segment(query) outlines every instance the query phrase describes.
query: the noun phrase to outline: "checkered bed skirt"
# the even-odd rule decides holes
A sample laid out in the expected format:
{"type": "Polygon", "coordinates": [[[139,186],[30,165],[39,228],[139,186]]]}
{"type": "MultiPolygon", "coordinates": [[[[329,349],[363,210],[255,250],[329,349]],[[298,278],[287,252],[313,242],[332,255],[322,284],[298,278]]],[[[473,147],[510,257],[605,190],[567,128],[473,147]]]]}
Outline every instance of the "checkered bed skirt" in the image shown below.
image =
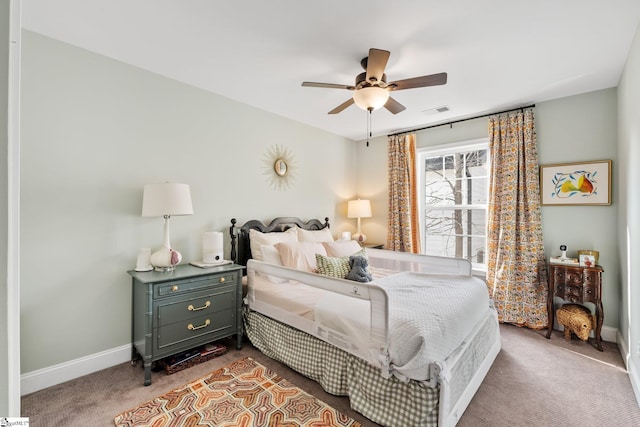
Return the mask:
{"type": "Polygon", "coordinates": [[[425,384],[413,381],[405,383],[395,378],[385,379],[381,376],[379,369],[352,355],[306,333],[245,308],[244,319],[246,332],[253,345],[266,355],[285,364],[300,373],[319,383],[329,394],[349,396],[351,407],[371,420],[384,426],[393,427],[420,426],[437,426],[439,388],[430,388],[425,384]]]}

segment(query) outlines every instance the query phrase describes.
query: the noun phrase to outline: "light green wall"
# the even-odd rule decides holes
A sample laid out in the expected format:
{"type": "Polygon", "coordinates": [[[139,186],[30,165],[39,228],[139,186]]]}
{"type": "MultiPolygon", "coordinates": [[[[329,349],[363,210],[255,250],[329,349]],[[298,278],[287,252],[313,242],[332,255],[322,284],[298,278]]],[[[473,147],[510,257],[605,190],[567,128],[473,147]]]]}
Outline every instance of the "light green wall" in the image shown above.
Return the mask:
{"type": "MultiPolygon", "coordinates": [[[[8,207],[8,175],[6,166],[8,160],[8,93],[9,75],[10,5],[10,1],[0,1],[0,100],[4,100],[0,105],[0,163],[6,167],[1,167],[0,182],[0,350],[0,384],[8,384],[10,374],[8,360],[9,345],[8,334],[8,316],[7,269],[8,219],[7,215],[8,207]]],[[[9,401],[7,387],[0,385],[0,416],[9,414],[9,401]]]]}
{"type": "MultiPolygon", "coordinates": [[[[612,159],[615,170],[617,157],[616,144],[616,89],[612,88],[581,95],[536,104],[535,114],[540,163],[545,164],[589,160],[612,159]]],[[[556,254],[561,243],[567,244],[570,255],[577,250],[593,248],[600,251],[600,262],[605,270],[603,290],[604,324],[615,329],[619,326],[620,294],[620,275],[617,233],[617,181],[614,175],[613,183],[614,193],[612,206],[587,207],[548,206],[542,207],[544,241],[547,256],[556,254]]],[[[357,143],[357,154],[360,166],[355,184],[360,196],[371,198],[374,218],[362,220],[363,233],[368,236],[368,240],[386,242],[386,237],[388,184],[387,179],[387,138],[383,136],[371,140],[369,148],[362,142],[357,143]]],[[[451,127],[443,126],[417,132],[417,147],[423,147],[487,137],[487,118],[479,118],[455,124],[451,127]]]]}
{"type": "Polygon", "coordinates": [[[346,139],[101,56],[27,31],[23,31],[22,74],[22,252],[22,303],[21,328],[22,372],[28,372],[127,344],[130,340],[130,279],[125,271],[134,267],[139,247],[159,247],[162,237],[162,218],[141,218],[142,187],[147,183],[170,181],[190,184],[195,215],[171,218],[171,244],[183,253],[185,261],[201,259],[201,238],[203,231],[225,231],[225,238],[230,218],[236,217],[240,223],[257,218],[266,220],[277,216],[330,217],[334,234],[352,226],[344,218],[344,202],[354,196],[354,144],[346,139]],[[266,152],[275,144],[286,146],[294,157],[294,186],[287,191],[277,191],[268,186],[266,152]]]}
{"type": "MultiPolygon", "coordinates": [[[[621,287],[622,303],[620,313],[620,329],[631,358],[631,365],[635,366],[636,387],[640,387],[639,371],[640,367],[640,306],[640,194],[637,183],[640,181],[640,33],[640,26],[635,36],[618,89],[618,156],[619,160],[617,172],[619,189],[618,194],[620,200],[618,234],[621,270],[621,287]]],[[[636,396],[640,401],[640,390],[636,389],[636,396]]]]}
{"type": "Polygon", "coordinates": [[[539,147],[539,159],[541,165],[560,163],[608,159],[612,160],[612,206],[542,206],[542,220],[546,255],[560,255],[559,247],[562,243],[568,245],[568,256],[575,256],[578,249],[594,249],[600,252],[599,263],[604,269],[602,292],[604,315],[604,325],[614,328],[619,328],[620,292],[620,265],[617,236],[616,238],[619,200],[618,183],[615,172],[618,166],[617,157],[617,97],[615,88],[608,89],[542,103],[536,106],[536,124],[539,147]]]}

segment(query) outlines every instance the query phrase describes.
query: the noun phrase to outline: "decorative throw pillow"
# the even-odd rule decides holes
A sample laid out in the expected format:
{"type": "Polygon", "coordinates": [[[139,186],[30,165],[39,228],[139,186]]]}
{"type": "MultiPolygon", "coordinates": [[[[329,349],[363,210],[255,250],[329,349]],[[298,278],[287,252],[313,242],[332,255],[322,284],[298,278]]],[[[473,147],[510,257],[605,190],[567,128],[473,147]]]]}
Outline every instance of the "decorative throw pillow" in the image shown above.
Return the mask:
{"type": "Polygon", "coordinates": [[[338,240],[331,242],[323,242],[323,246],[324,246],[328,256],[334,257],[338,257],[349,256],[361,250],[362,249],[360,245],[357,241],[353,240],[338,240]]]}
{"type": "Polygon", "coordinates": [[[324,256],[320,254],[315,254],[318,272],[319,274],[335,278],[344,279],[351,269],[348,256],[342,257],[334,257],[324,256]]]}
{"type": "Polygon", "coordinates": [[[280,255],[283,265],[292,268],[313,273],[317,272],[317,266],[315,256],[316,252],[326,256],[326,251],[320,242],[279,242],[275,246],[280,255]]]}
{"type": "Polygon", "coordinates": [[[274,245],[280,242],[297,242],[297,234],[295,228],[291,228],[283,232],[278,232],[264,233],[253,229],[249,230],[250,247],[252,258],[261,261],[263,260],[260,248],[261,245],[274,245]]]}
{"type": "Polygon", "coordinates": [[[296,227],[298,241],[303,242],[332,242],[334,241],[333,237],[329,228],[325,228],[320,230],[306,230],[296,227]]]}

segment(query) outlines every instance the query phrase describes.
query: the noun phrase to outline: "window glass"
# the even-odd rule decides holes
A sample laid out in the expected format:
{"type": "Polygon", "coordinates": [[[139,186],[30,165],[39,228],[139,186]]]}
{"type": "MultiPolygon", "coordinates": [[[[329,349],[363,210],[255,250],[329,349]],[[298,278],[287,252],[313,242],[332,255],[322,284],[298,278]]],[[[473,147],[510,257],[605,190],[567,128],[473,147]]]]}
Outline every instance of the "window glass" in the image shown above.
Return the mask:
{"type": "Polygon", "coordinates": [[[476,268],[485,266],[487,201],[488,193],[488,145],[486,139],[480,142],[476,141],[440,147],[431,147],[419,150],[418,159],[418,170],[421,176],[420,191],[420,201],[422,250],[424,254],[468,259],[476,268]]]}

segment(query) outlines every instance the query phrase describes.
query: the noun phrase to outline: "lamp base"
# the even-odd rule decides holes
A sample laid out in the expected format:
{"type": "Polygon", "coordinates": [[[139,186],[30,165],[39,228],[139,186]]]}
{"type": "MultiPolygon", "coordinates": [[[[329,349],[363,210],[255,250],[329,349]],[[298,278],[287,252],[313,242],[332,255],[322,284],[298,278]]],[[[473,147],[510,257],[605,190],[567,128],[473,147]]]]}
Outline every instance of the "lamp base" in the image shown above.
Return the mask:
{"type": "Polygon", "coordinates": [[[355,240],[361,243],[366,241],[366,235],[365,235],[361,233],[357,233],[352,236],[353,240],[355,240]]]}
{"type": "Polygon", "coordinates": [[[153,266],[155,271],[169,272],[174,270],[175,266],[179,264],[182,258],[180,253],[170,248],[166,247],[161,247],[160,249],[152,254],[150,258],[151,265],[153,266]]]}

